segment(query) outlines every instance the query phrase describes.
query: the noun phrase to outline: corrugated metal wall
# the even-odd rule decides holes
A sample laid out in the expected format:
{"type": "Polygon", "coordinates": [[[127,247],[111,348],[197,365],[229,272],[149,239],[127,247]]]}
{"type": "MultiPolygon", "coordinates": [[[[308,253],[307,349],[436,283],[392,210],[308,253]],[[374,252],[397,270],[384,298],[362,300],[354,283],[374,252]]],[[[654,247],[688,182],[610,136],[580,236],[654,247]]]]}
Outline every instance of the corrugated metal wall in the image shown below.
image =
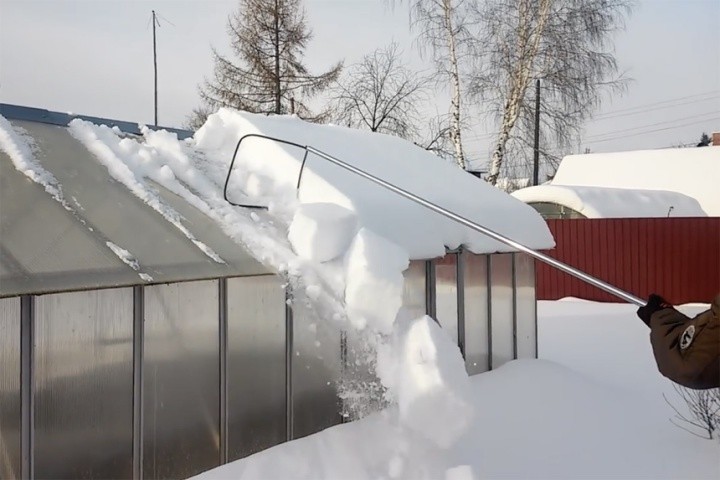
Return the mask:
{"type": "MultiPolygon", "coordinates": [[[[639,297],[645,298],[652,293],[659,293],[672,303],[707,302],[720,291],[720,217],[706,218],[584,219],[568,219],[546,220],[558,246],[547,253],[551,256],[639,297]]],[[[552,300],[570,296],[604,302],[618,302],[615,297],[542,263],[537,261],[537,299],[552,300]]]]}

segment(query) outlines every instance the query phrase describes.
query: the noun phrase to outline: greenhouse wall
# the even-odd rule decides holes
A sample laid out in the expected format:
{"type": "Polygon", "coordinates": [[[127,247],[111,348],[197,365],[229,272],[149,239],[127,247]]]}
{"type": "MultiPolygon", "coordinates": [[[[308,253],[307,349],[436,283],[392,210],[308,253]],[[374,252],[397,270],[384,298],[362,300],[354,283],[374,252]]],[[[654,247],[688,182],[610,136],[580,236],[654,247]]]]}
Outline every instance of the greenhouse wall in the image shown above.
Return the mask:
{"type": "MultiPolygon", "coordinates": [[[[342,403],[335,388],[347,368],[347,336],[335,325],[320,321],[302,301],[288,307],[283,281],[275,274],[0,298],[0,473],[3,479],[34,478],[133,478],[138,479],[185,478],[291,439],[300,438],[344,421],[342,403]]],[[[404,303],[411,315],[431,314],[460,347],[470,374],[482,373],[515,358],[536,357],[536,328],[533,260],[523,254],[475,255],[462,250],[433,261],[413,261],[406,273],[404,303]]]]}

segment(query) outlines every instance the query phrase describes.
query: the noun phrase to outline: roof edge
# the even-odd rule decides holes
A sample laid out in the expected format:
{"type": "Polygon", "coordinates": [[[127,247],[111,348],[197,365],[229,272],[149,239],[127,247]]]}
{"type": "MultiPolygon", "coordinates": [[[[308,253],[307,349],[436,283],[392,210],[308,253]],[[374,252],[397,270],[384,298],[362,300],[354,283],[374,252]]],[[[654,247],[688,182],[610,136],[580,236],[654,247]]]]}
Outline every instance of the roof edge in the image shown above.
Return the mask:
{"type": "MultiPolygon", "coordinates": [[[[94,124],[105,125],[112,127],[116,126],[123,132],[131,134],[140,135],[141,131],[138,123],[91,116],[79,114],[75,114],[52,111],[38,108],[4,103],[0,103],[0,115],[9,120],[29,121],[66,127],[73,120],[77,118],[88,121],[94,124]]],[[[145,125],[152,130],[165,130],[176,134],[181,141],[192,136],[193,132],[189,130],[168,127],[149,125],[145,125]]]]}

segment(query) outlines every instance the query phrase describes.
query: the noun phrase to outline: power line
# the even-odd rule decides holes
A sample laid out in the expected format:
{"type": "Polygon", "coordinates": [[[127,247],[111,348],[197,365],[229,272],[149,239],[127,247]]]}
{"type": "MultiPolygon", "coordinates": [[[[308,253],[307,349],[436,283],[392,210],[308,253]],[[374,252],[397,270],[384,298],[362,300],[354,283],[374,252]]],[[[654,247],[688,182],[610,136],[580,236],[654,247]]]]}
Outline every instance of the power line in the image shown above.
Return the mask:
{"type": "MultiPolygon", "coordinates": [[[[667,104],[681,102],[685,100],[694,99],[684,103],[695,103],[720,97],[720,90],[714,90],[708,92],[670,99],[662,101],[611,111],[599,114],[593,119],[612,118],[616,114],[625,114],[625,112],[632,112],[625,115],[629,115],[655,109],[656,108],[649,108],[667,104]],[[709,97],[707,98],[697,98],[699,97],[709,97]],[[634,111],[639,110],[638,112],[634,111]]],[[[670,106],[666,107],[660,107],[663,108],[670,108],[670,106]]]]}
{"type": "Polygon", "coordinates": [[[642,114],[650,112],[672,108],[683,107],[685,106],[703,102],[707,102],[714,99],[720,99],[720,94],[712,96],[693,100],[685,101],[678,103],[653,107],[642,110],[614,115],[598,117],[594,117],[592,120],[599,121],[642,114]]]}
{"type": "Polygon", "coordinates": [[[588,142],[583,142],[588,144],[599,143],[619,139],[630,137],[643,135],[656,132],[670,130],[687,126],[690,126],[705,122],[710,121],[720,120],[720,116],[717,117],[701,120],[691,122],[662,128],[645,131],[627,135],[623,135],[597,140],[592,140],[588,142]]]}
{"type": "Polygon", "coordinates": [[[717,115],[718,113],[717,111],[713,111],[700,114],[696,114],[691,116],[680,118],[676,118],[672,120],[643,125],[635,127],[628,128],[606,132],[596,134],[585,137],[588,139],[595,139],[618,133],[622,133],[635,130],[639,130],[650,127],[665,125],[683,121],[692,119],[696,119],[699,117],[703,117],[717,115]]]}

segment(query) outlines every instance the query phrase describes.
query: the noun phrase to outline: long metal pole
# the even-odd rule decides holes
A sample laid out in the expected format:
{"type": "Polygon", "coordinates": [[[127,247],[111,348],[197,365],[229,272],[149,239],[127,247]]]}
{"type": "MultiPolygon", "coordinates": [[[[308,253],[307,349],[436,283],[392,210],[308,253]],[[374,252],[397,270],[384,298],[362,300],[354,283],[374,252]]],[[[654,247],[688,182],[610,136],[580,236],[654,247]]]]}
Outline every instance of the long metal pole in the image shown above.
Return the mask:
{"type": "Polygon", "coordinates": [[[158,93],[157,82],[158,84],[157,75],[157,62],[156,39],[156,14],[154,10],[152,10],[153,44],[153,52],[154,74],[154,124],[157,128],[158,122],[158,93]]]}
{"type": "Polygon", "coordinates": [[[534,144],[533,174],[533,185],[539,185],[539,146],[540,124],[540,79],[536,79],[535,119],[534,144]]]}
{"type": "Polygon", "coordinates": [[[307,145],[307,150],[334,164],[365,178],[425,207],[504,244],[508,245],[560,270],[584,281],[624,300],[629,303],[639,306],[645,305],[645,301],[616,287],[542,253],[533,250],[517,242],[435,204],[340,160],[313,147],[307,145]]]}

